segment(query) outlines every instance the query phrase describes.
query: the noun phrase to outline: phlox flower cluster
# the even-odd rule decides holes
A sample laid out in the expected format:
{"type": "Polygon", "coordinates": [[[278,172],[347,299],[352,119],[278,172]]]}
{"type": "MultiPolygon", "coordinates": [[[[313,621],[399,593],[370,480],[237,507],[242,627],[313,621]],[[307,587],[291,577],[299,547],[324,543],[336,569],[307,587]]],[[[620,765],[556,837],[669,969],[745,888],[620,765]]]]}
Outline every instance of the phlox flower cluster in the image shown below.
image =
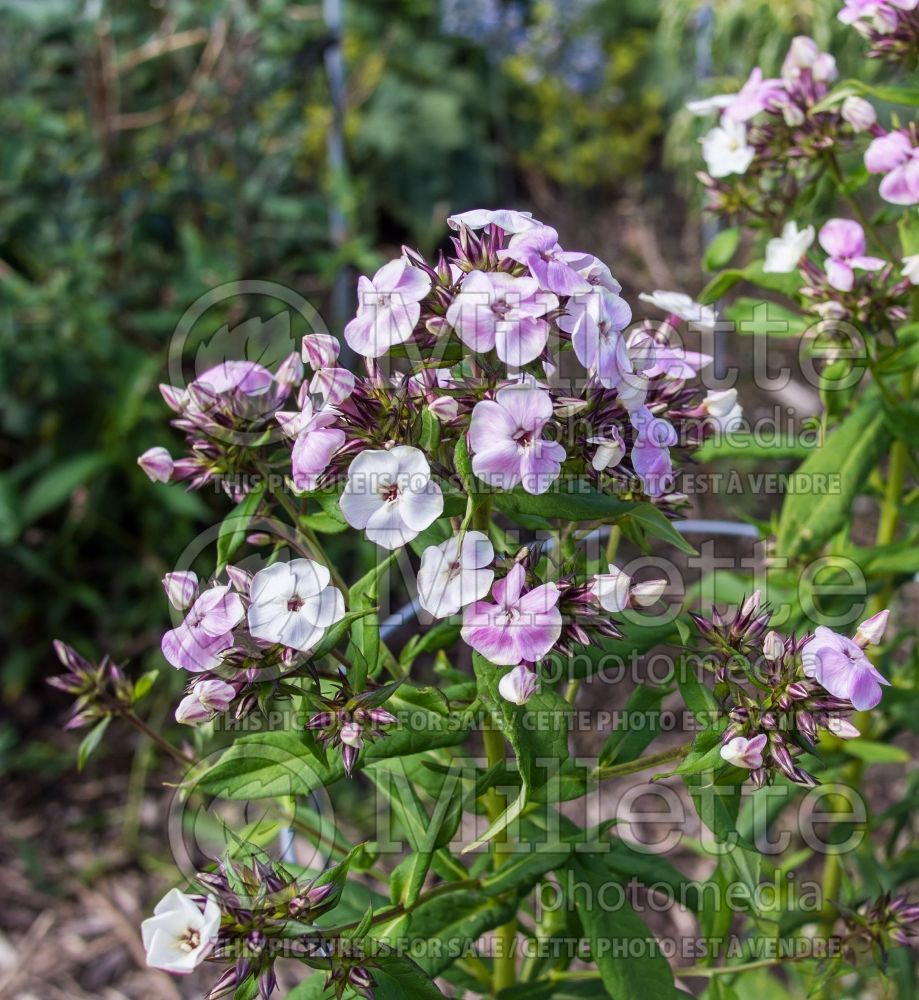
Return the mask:
{"type": "Polygon", "coordinates": [[[769,220],[784,218],[800,192],[833,166],[838,155],[856,146],[862,133],[870,140],[864,150],[865,168],[872,174],[881,175],[879,194],[884,200],[897,205],[919,204],[919,147],[914,126],[886,131],[878,122],[875,108],[867,99],[851,94],[836,101],[825,101],[837,73],[834,56],[820,51],[812,39],[800,35],[793,40],[778,77],[768,79],[757,66],[739,92],[691,102],[688,108],[699,115],[719,111],[721,121],[700,140],[707,171],[698,176],[709,190],[711,210],[727,216],[753,216],[769,220]]]}
{"type": "Polygon", "coordinates": [[[720,754],[725,762],[749,771],[755,784],[763,785],[779,774],[794,782],[811,786],[818,782],[798,761],[803,754],[814,752],[822,732],[844,740],[856,738],[861,734],[848,718],[855,711],[864,711],[876,707],[888,682],[870,660],[865,650],[882,642],[889,614],[886,610],[861,623],[852,639],[821,626],[801,637],[783,637],[768,628],[770,612],[762,606],[757,591],[730,620],[715,611],[710,618],[692,615],[706,645],[708,659],[714,670],[715,693],[725,723],[720,754]]]}

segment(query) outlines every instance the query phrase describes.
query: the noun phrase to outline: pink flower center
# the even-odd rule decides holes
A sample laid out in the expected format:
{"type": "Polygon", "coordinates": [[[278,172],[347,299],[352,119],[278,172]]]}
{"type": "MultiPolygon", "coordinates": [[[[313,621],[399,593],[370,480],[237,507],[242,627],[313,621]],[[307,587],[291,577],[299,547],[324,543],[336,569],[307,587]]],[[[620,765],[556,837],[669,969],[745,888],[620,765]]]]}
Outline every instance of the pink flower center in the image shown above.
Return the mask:
{"type": "Polygon", "coordinates": [[[396,483],[380,489],[380,493],[384,502],[392,502],[399,498],[399,489],[396,483]]]}
{"type": "Polygon", "coordinates": [[[287,601],[287,609],[291,612],[296,612],[300,610],[304,603],[303,599],[295,594],[287,601]]]}

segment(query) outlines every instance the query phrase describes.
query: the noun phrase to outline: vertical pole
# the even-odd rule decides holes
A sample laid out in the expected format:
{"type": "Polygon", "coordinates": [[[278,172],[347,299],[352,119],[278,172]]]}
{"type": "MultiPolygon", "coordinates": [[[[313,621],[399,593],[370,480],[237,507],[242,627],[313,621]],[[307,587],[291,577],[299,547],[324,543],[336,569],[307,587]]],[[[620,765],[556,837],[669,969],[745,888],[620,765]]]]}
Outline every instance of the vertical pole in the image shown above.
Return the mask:
{"type": "MultiPolygon", "coordinates": [[[[342,46],[344,23],[343,0],[322,0],[323,19],[331,41],[324,56],[333,114],[327,140],[327,163],[329,175],[329,229],[332,246],[336,249],[343,247],[347,237],[347,219],[344,206],[348,188],[348,177],[344,137],[345,97],[345,74],[342,46]]],[[[331,298],[333,328],[339,330],[343,327],[348,309],[348,269],[342,265],[334,277],[331,298]]]]}
{"type": "MultiPolygon", "coordinates": [[[[697,84],[709,79],[713,73],[713,61],[712,56],[715,13],[711,5],[703,4],[697,11],[695,19],[695,74],[697,84]]],[[[725,356],[727,347],[727,331],[716,329],[713,333],[713,357],[712,374],[717,379],[723,378],[727,369],[727,360],[725,356]]],[[[700,237],[703,249],[707,248],[719,231],[719,223],[716,218],[709,216],[703,218],[700,237]]]]}

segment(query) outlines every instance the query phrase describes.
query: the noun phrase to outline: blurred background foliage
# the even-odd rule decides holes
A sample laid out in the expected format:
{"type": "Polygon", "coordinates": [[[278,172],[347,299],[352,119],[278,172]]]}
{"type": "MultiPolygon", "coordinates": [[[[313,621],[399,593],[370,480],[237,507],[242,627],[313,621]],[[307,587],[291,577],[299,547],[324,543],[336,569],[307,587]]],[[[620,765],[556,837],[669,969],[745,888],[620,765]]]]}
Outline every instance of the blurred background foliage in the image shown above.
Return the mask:
{"type": "Polygon", "coordinates": [[[329,87],[339,40],[328,15],[337,5],[257,0],[0,0],[0,443],[0,540],[4,562],[1,692],[11,702],[51,671],[50,639],[55,636],[155,665],[167,609],[158,581],[191,536],[219,520],[222,498],[151,486],[134,462],[152,444],[171,444],[156,384],[164,379],[167,343],[180,315],[205,290],[235,278],[270,278],[300,292],[339,330],[353,297],[353,275],[376,265],[384,249],[407,241],[429,252],[441,238],[447,212],[503,203],[545,210],[572,232],[579,226],[615,228],[618,199],[656,200],[675,238],[694,217],[692,204],[670,200],[698,164],[685,150],[700,128],[680,110],[687,97],[736,88],[755,60],[778,65],[791,35],[807,30],[825,45],[836,32],[834,3],[817,0],[695,3],[690,0],[342,0],[344,91],[329,87]],[[344,156],[340,163],[329,143],[340,125],[344,156]]]}

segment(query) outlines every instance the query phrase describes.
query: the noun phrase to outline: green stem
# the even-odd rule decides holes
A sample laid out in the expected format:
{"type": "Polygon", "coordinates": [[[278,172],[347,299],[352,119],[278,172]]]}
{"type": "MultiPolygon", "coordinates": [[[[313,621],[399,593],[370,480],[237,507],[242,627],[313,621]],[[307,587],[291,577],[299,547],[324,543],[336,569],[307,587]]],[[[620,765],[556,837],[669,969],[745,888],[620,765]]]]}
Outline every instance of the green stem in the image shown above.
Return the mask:
{"type": "Polygon", "coordinates": [[[167,741],[159,734],[152,729],[130,709],[121,713],[122,717],[154,743],[158,747],[170,756],[178,763],[184,767],[191,766],[197,762],[192,758],[167,741]]]}
{"type": "MultiPolygon", "coordinates": [[[[806,960],[818,956],[805,955],[783,958],[763,959],[735,965],[714,967],[700,966],[678,967],[673,969],[674,976],[679,978],[686,977],[711,978],[721,975],[739,974],[750,971],[806,960]]],[[[561,981],[593,980],[601,978],[601,973],[596,970],[575,970],[571,971],[553,971],[549,973],[549,979],[561,981]]]]}
{"type": "Polygon", "coordinates": [[[852,194],[845,190],[845,182],[835,154],[829,151],[826,158],[830,173],[844,199],[849,205],[869,237],[883,252],[888,259],[895,262],[899,261],[899,257],[895,255],[891,249],[879,234],[858,201],[852,194]]]}
{"type": "MultiPolygon", "coordinates": [[[[495,953],[493,963],[493,992],[496,996],[500,991],[513,985],[516,980],[516,966],[514,950],[517,935],[516,920],[511,921],[495,930],[495,953]]],[[[483,731],[483,738],[489,769],[505,761],[505,741],[502,733],[493,718],[493,725],[483,731]]],[[[494,788],[489,788],[482,798],[491,824],[501,816],[504,809],[500,797],[494,788]]],[[[500,865],[500,857],[497,845],[506,840],[506,831],[502,831],[491,840],[492,866],[496,870],[500,865]]]]}
{"type": "Polygon", "coordinates": [[[604,779],[636,773],[661,764],[682,759],[688,755],[692,748],[692,744],[685,744],[623,764],[597,768],[593,773],[594,778],[604,779]]]}
{"type": "MultiPolygon", "coordinates": [[[[373,915],[371,921],[373,925],[386,922],[411,912],[422,904],[440,896],[455,892],[467,892],[479,888],[481,883],[478,879],[465,879],[453,882],[443,883],[432,888],[426,892],[419,894],[415,902],[410,905],[400,903],[383,909],[373,915]]],[[[359,927],[360,920],[350,923],[333,927],[323,931],[324,936],[331,938],[359,927]]]]}
{"type": "Polygon", "coordinates": [[[606,548],[606,560],[607,564],[614,564],[621,535],[621,530],[618,525],[611,525],[606,548]]]}

